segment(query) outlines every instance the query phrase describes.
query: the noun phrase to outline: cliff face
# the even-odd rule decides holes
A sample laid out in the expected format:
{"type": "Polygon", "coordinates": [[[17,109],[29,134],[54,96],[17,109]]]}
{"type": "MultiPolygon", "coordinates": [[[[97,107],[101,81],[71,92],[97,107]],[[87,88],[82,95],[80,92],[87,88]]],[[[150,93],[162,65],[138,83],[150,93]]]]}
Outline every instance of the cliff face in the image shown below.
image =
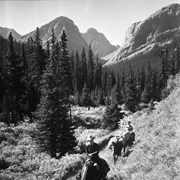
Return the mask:
{"type": "Polygon", "coordinates": [[[88,45],[91,44],[92,49],[95,55],[98,54],[99,57],[103,57],[114,51],[119,48],[119,46],[115,46],[110,43],[105,36],[105,35],[99,32],[95,29],[93,28],[91,28],[86,31],[88,32],[82,33],[82,35],[86,41],[88,45]]]}
{"type": "Polygon", "coordinates": [[[112,53],[111,55],[104,58],[107,62],[106,65],[109,65],[122,61],[130,60],[138,54],[140,53],[145,54],[150,52],[153,48],[158,46],[161,47],[165,46],[165,45],[173,43],[173,41],[179,38],[180,38],[180,4],[173,4],[159,10],[147,18],[146,20],[132,24],[128,30],[127,30],[124,42],[122,48],[117,50],[117,51],[112,53]]]}

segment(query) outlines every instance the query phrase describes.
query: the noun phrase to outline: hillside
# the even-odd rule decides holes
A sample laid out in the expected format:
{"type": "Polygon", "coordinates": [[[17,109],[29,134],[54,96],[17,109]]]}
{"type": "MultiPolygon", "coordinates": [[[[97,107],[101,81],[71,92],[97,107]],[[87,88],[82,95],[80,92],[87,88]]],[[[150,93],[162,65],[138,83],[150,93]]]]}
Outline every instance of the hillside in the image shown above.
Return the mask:
{"type": "MultiPolygon", "coordinates": [[[[80,52],[82,52],[83,47],[87,50],[88,50],[88,46],[84,39],[81,35],[78,28],[71,19],[61,16],[44,25],[41,27],[40,28],[40,33],[42,41],[44,47],[46,47],[46,43],[51,40],[52,33],[51,32],[52,28],[54,28],[55,37],[59,40],[63,28],[65,28],[68,40],[68,48],[70,52],[76,52],[77,49],[80,52]]],[[[33,31],[25,35],[21,38],[21,41],[27,41],[29,37],[33,37],[35,33],[35,31],[33,31]]]]}
{"type": "Polygon", "coordinates": [[[81,33],[83,37],[86,41],[88,45],[91,44],[92,49],[95,55],[97,55],[97,53],[100,58],[105,56],[119,48],[119,46],[115,46],[110,43],[107,39],[104,34],[99,32],[95,29],[93,28],[89,28],[85,33],[81,33]]]}
{"type": "MultiPolygon", "coordinates": [[[[108,180],[134,180],[138,179],[155,180],[159,179],[169,180],[171,179],[176,180],[180,180],[180,130],[180,75],[177,75],[173,85],[175,88],[168,97],[156,105],[154,110],[148,113],[147,108],[132,115],[132,122],[136,136],[136,142],[132,149],[131,149],[129,157],[120,157],[115,165],[113,164],[111,151],[106,146],[110,137],[119,130],[110,133],[105,130],[97,128],[86,128],[84,125],[76,129],[76,136],[79,141],[79,145],[86,141],[87,134],[92,134],[96,135],[96,140],[100,145],[101,149],[100,156],[107,161],[111,169],[108,175],[108,180]]],[[[36,135],[36,123],[31,124],[26,122],[15,127],[13,126],[7,127],[5,124],[1,123],[0,128],[0,149],[1,153],[0,158],[0,168],[9,166],[9,168],[0,171],[0,179],[6,180],[17,179],[22,180],[27,179],[31,180],[32,179],[38,180],[43,179],[68,179],[74,180],[77,172],[81,170],[83,164],[86,157],[84,154],[78,154],[67,155],[58,160],[51,158],[45,153],[41,153],[37,147],[34,138],[36,135]]],[[[104,110],[104,107],[93,108],[89,111],[85,108],[74,107],[73,114],[79,117],[84,117],[85,123],[90,118],[90,122],[95,124],[93,120],[101,121],[104,110]]],[[[122,120],[126,123],[127,117],[122,120]]]]}
{"type": "Polygon", "coordinates": [[[101,156],[106,159],[112,165],[112,169],[108,175],[110,179],[124,179],[128,179],[136,180],[134,179],[156,180],[165,179],[163,180],[176,179],[180,179],[180,155],[179,153],[180,147],[179,143],[180,139],[180,108],[180,75],[178,75],[174,82],[176,86],[175,90],[164,100],[158,104],[152,112],[148,113],[147,109],[137,112],[133,116],[132,120],[134,128],[134,132],[136,133],[136,142],[134,146],[131,150],[129,156],[124,158],[120,158],[115,166],[112,163],[112,158],[109,154],[111,152],[107,149],[101,152],[101,156]]]}
{"type": "Polygon", "coordinates": [[[173,4],[159,10],[153,14],[143,21],[132,24],[127,31],[123,45],[121,48],[103,58],[108,62],[104,65],[113,67],[117,70],[121,70],[127,66],[126,64],[130,62],[132,65],[132,67],[139,65],[145,65],[147,62],[149,60],[153,66],[157,67],[159,64],[159,59],[160,49],[165,47],[169,47],[174,48],[172,47],[179,43],[180,39],[180,4],[173,4]]]}

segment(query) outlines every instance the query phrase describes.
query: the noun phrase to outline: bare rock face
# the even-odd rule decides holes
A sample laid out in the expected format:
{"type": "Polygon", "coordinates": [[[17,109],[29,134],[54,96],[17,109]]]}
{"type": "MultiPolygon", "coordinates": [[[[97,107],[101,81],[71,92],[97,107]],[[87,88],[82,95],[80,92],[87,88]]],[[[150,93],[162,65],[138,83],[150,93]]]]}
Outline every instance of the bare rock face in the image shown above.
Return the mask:
{"type": "Polygon", "coordinates": [[[99,32],[95,29],[94,28],[90,28],[84,33],[82,33],[82,35],[86,41],[88,45],[91,44],[92,49],[95,55],[99,54],[98,55],[99,57],[103,57],[119,48],[119,46],[115,46],[110,43],[105,36],[105,35],[99,32]]]}
{"type": "Polygon", "coordinates": [[[19,40],[21,37],[21,35],[17,33],[14,29],[4,28],[5,27],[0,27],[0,36],[2,36],[2,37],[7,39],[10,33],[11,32],[14,38],[14,39],[19,40]]]}
{"type": "MultiPolygon", "coordinates": [[[[51,40],[52,33],[51,32],[52,28],[54,28],[55,38],[56,36],[57,40],[60,40],[60,36],[63,28],[65,28],[68,40],[68,48],[70,52],[76,52],[77,49],[80,53],[82,51],[83,47],[87,50],[88,50],[88,46],[84,39],[79,31],[78,27],[76,26],[72,20],[66,17],[61,16],[48,23],[41,27],[40,28],[40,33],[43,45],[45,48],[47,41],[51,40]]],[[[21,38],[22,41],[27,41],[29,37],[33,37],[35,33],[35,31],[32,32],[26,35],[21,38]]]]}
{"type": "Polygon", "coordinates": [[[106,65],[110,65],[118,62],[123,61],[129,60],[136,56],[136,55],[140,53],[145,54],[150,52],[154,47],[159,46],[163,46],[167,44],[171,44],[175,39],[180,38],[180,4],[173,4],[159,10],[147,18],[146,20],[132,24],[127,31],[123,45],[121,49],[119,49],[112,54],[105,57],[103,59],[107,61],[106,65]]]}

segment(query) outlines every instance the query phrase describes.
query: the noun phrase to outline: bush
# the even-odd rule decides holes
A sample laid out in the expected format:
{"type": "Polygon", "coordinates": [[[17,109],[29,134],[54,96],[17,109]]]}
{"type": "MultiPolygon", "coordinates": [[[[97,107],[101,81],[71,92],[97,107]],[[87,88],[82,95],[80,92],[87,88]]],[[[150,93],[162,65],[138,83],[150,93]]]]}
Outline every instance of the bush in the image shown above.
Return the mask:
{"type": "Polygon", "coordinates": [[[0,145],[2,141],[7,141],[7,138],[4,133],[0,133],[0,145]]]}
{"type": "Polygon", "coordinates": [[[10,162],[8,162],[4,159],[0,159],[0,171],[2,169],[6,169],[10,166],[10,162]]]}

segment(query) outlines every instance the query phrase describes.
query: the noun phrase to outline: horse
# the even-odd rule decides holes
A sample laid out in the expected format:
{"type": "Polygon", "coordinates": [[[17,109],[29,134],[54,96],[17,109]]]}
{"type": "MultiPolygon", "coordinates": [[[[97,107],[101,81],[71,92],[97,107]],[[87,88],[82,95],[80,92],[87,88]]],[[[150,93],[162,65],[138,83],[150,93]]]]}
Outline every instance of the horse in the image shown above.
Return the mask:
{"type": "Polygon", "coordinates": [[[125,134],[123,138],[121,137],[122,138],[115,137],[111,138],[108,144],[108,148],[112,150],[113,154],[114,165],[118,159],[119,156],[121,156],[121,152],[123,148],[123,151],[124,157],[127,152],[130,146],[131,148],[133,144],[133,143],[135,140],[135,133],[133,132],[131,133],[129,132],[125,134]]]}
{"type": "Polygon", "coordinates": [[[122,139],[116,138],[118,137],[115,137],[111,138],[108,144],[108,148],[112,150],[113,154],[113,157],[114,165],[118,159],[119,156],[121,156],[121,152],[125,144],[124,140],[122,139]]]}
{"type": "Polygon", "coordinates": [[[128,151],[130,147],[131,148],[133,144],[133,143],[135,140],[135,133],[133,132],[127,132],[124,136],[124,141],[125,143],[123,148],[124,150],[123,149],[124,155],[125,157],[125,155],[128,151]]]}
{"type": "Polygon", "coordinates": [[[99,180],[99,175],[100,173],[96,166],[95,166],[93,161],[89,159],[85,162],[85,163],[82,170],[81,175],[81,176],[80,180],[99,180]]]}

